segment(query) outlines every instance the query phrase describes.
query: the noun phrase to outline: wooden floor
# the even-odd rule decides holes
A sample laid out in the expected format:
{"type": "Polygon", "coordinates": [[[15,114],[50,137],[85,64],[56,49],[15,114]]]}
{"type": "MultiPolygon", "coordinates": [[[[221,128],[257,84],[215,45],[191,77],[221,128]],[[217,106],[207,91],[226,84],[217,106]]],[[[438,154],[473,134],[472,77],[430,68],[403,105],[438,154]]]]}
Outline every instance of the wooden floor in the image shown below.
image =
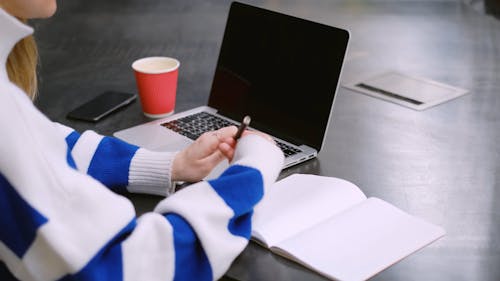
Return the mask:
{"type": "MultiPolygon", "coordinates": [[[[444,227],[447,232],[445,237],[375,276],[372,280],[477,280],[496,281],[500,279],[500,21],[480,8],[457,1],[332,1],[328,0],[294,1],[269,0],[244,2],[323,23],[350,29],[351,43],[341,83],[390,70],[394,70],[425,77],[469,90],[470,94],[424,111],[416,111],[354,92],[341,87],[338,91],[325,145],[318,158],[283,172],[282,176],[297,172],[339,177],[355,182],[367,195],[381,198],[412,214],[444,227]]],[[[176,111],[206,104],[230,1],[210,0],[140,0],[87,0],[82,1],[59,1],[60,10],[52,19],[34,22],[41,55],[41,90],[37,106],[52,119],[80,130],[93,129],[105,135],[149,120],[142,115],[138,102],[96,124],[68,120],[65,116],[69,110],[105,90],[136,91],[130,63],[137,58],[153,55],[173,56],[181,61],[176,111]]],[[[298,265],[273,255],[251,243],[229,270],[227,278],[242,280],[323,280],[320,276],[298,265]]],[[[159,197],[130,195],[139,213],[151,211],[159,197]]],[[[496,1],[489,1],[487,12],[495,11],[496,1]]]]}

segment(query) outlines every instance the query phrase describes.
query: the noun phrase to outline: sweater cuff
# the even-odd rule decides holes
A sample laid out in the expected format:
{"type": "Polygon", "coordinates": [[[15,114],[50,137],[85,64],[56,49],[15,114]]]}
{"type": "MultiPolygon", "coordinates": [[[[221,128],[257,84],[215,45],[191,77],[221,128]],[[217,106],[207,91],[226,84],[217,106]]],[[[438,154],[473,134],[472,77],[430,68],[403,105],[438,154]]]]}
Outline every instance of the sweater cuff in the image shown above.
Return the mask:
{"type": "Polygon", "coordinates": [[[280,148],[279,148],[274,144],[260,136],[251,134],[243,137],[238,141],[232,163],[230,164],[241,165],[256,168],[262,173],[265,189],[274,183],[278,176],[284,164],[284,155],[280,148]]]}
{"type": "Polygon", "coordinates": [[[171,180],[172,167],[173,161],[177,152],[157,152],[151,151],[141,148],[139,148],[132,159],[130,164],[129,175],[129,183],[127,187],[127,191],[134,193],[143,193],[156,195],[167,196],[174,192],[174,185],[171,180]]]}

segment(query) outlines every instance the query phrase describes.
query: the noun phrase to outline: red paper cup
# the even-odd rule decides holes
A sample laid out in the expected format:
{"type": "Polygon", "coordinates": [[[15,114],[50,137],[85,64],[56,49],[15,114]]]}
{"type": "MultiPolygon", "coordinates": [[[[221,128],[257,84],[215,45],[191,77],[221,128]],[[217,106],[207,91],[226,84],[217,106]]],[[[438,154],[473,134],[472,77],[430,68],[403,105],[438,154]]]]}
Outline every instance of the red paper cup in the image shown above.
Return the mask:
{"type": "Polygon", "coordinates": [[[159,118],[167,116],[174,112],[176,96],[178,73],[178,69],[180,65],[179,61],[173,58],[165,57],[147,57],[135,61],[132,65],[134,72],[143,112],[147,117],[154,118],[159,118]]]}

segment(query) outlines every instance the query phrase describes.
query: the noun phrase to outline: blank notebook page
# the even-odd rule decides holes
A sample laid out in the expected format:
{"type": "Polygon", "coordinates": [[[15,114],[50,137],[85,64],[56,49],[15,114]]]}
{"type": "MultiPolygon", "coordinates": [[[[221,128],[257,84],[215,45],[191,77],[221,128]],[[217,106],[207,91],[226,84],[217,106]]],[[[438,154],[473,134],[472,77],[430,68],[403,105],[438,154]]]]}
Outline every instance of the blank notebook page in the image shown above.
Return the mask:
{"type": "Polygon", "coordinates": [[[370,198],[322,224],[301,233],[277,245],[280,249],[286,249],[286,252],[279,251],[278,253],[285,256],[289,255],[297,257],[305,266],[310,267],[331,278],[342,280],[363,280],[367,279],[410,254],[444,235],[444,230],[415,217],[409,215],[389,204],[377,198],[370,198]]]}

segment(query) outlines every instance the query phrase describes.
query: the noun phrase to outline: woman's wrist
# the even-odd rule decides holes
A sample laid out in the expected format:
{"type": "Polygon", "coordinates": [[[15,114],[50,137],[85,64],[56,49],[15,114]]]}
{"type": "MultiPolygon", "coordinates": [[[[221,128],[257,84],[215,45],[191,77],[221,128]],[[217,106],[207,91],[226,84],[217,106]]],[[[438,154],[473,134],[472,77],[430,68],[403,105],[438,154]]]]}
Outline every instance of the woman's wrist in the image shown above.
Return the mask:
{"type": "Polygon", "coordinates": [[[182,170],[183,170],[185,165],[184,164],[184,150],[175,154],[175,155],[172,161],[171,174],[171,180],[172,182],[183,181],[182,176],[180,175],[182,170]]]}

